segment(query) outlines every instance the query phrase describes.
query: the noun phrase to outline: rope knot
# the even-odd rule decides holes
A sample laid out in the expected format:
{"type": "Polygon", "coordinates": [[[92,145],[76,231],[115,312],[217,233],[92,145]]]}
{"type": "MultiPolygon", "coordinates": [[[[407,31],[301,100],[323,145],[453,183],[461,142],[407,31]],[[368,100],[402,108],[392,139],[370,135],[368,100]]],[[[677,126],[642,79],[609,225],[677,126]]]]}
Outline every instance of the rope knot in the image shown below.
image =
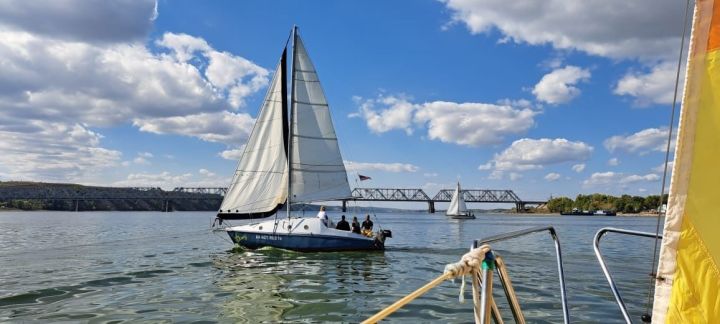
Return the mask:
{"type": "Polygon", "coordinates": [[[461,283],[459,299],[460,303],[464,302],[465,276],[475,274],[480,272],[482,263],[487,252],[491,250],[489,245],[486,244],[471,250],[467,253],[463,255],[460,261],[446,265],[443,273],[452,275],[453,279],[457,277],[461,277],[461,283]]]}

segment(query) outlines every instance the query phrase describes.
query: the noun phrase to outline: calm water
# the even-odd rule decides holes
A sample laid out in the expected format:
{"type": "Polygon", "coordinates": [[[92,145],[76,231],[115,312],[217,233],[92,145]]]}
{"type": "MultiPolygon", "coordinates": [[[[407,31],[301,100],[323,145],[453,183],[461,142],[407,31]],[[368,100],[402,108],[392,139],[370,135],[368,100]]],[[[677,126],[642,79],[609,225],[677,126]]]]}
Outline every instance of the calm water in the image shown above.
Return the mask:
{"type": "MultiPolygon", "coordinates": [[[[388,241],[388,250],[383,253],[296,253],[278,250],[248,251],[234,250],[224,233],[212,233],[209,228],[215,213],[195,212],[158,213],[106,212],[2,212],[0,216],[0,321],[15,322],[73,321],[97,323],[133,321],[186,322],[358,322],[440,274],[445,264],[457,261],[474,239],[539,225],[554,225],[559,233],[564,254],[571,318],[573,322],[621,322],[621,317],[592,251],[592,238],[598,228],[608,226],[654,232],[655,218],[481,215],[477,220],[448,220],[443,214],[379,214],[376,224],[392,230],[395,237],[388,241]]],[[[548,234],[537,234],[532,237],[494,245],[510,267],[510,275],[529,322],[562,322],[553,246],[548,234]]],[[[651,239],[607,236],[603,246],[626,302],[637,319],[643,310],[652,246],[651,239]]],[[[472,322],[472,303],[458,304],[459,283],[447,282],[388,318],[393,322],[472,322]]]]}

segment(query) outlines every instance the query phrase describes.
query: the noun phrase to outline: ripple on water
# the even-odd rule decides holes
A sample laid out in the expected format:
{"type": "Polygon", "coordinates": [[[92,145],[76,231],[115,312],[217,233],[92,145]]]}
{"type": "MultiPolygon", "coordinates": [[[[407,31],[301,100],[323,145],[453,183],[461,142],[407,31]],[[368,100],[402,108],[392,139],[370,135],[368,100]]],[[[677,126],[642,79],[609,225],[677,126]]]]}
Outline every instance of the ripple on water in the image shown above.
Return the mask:
{"type": "MultiPolygon", "coordinates": [[[[237,249],[204,229],[214,213],[122,213],[88,213],[61,214],[23,213],[22,217],[0,214],[0,321],[89,322],[93,323],[158,322],[358,322],[421,286],[442,272],[445,264],[457,261],[474,239],[537,225],[555,224],[562,241],[572,322],[622,323],[611,294],[594,258],[591,242],[596,229],[610,223],[594,220],[553,217],[518,217],[503,215],[484,215],[473,221],[451,223],[442,215],[414,214],[380,215],[384,227],[392,229],[395,236],[384,253],[299,253],[276,249],[252,251],[237,249]],[[21,225],[3,232],[8,219],[21,225]]],[[[494,245],[505,261],[529,323],[550,323],[562,321],[553,247],[551,241],[538,236],[494,245]]],[[[442,284],[389,318],[387,322],[472,322],[471,289],[466,290],[466,303],[458,304],[460,282],[442,284]]],[[[613,254],[636,260],[653,247],[641,241],[612,238],[607,244],[608,260],[633,315],[641,311],[645,295],[647,264],[623,262],[613,254]]],[[[642,230],[654,230],[654,219],[611,219],[614,226],[642,230]]],[[[498,297],[499,306],[507,316],[507,302],[498,297]]],[[[502,290],[496,280],[498,296],[502,290]]]]}

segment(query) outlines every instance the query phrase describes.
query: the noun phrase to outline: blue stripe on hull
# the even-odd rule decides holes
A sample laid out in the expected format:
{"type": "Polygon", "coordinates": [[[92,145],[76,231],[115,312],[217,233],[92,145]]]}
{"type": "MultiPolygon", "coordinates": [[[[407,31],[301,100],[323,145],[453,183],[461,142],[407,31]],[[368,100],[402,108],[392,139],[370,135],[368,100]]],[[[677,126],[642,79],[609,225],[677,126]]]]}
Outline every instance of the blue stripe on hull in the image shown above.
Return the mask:
{"type": "Polygon", "coordinates": [[[377,240],[357,239],[343,237],[308,235],[294,235],[280,234],[276,235],[270,234],[262,234],[232,231],[227,231],[233,242],[242,246],[252,249],[264,247],[273,247],[298,251],[346,251],[369,250],[383,250],[385,245],[377,240]]]}

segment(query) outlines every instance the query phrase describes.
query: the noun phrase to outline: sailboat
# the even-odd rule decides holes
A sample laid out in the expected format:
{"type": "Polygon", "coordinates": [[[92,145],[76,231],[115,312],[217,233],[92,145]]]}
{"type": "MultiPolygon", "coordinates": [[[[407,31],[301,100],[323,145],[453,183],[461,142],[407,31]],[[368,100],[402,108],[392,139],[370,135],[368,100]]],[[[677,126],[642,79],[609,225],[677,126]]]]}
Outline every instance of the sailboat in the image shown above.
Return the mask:
{"type": "Polygon", "coordinates": [[[452,218],[457,219],[476,219],[473,213],[467,209],[459,181],[458,180],[456,188],[453,195],[449,206],[446,212],[446,215],[452,218]]]}
{"type": "Polygon", "coordinates": [[[292,32],[292,64],[290,105],[287,98],[287,70],[286,66],[288,44],[286,44],[254,126],[217,216],[220,221],[235,219],[253,219],[275,217],[270,220],[225,228],[233,242],[248,248],[272,247],[302,251],[383,250],[386,238],[392,237],[390,230],[380,230],[371,237],[328,227],[321,218],[291,218],[291,204],[336,200],[351,197],[351,192],[328,105],[315,68],[295,27],[292,32]],[[278,217],[282,207],[287,211],[286,217],[278,217]]]}

